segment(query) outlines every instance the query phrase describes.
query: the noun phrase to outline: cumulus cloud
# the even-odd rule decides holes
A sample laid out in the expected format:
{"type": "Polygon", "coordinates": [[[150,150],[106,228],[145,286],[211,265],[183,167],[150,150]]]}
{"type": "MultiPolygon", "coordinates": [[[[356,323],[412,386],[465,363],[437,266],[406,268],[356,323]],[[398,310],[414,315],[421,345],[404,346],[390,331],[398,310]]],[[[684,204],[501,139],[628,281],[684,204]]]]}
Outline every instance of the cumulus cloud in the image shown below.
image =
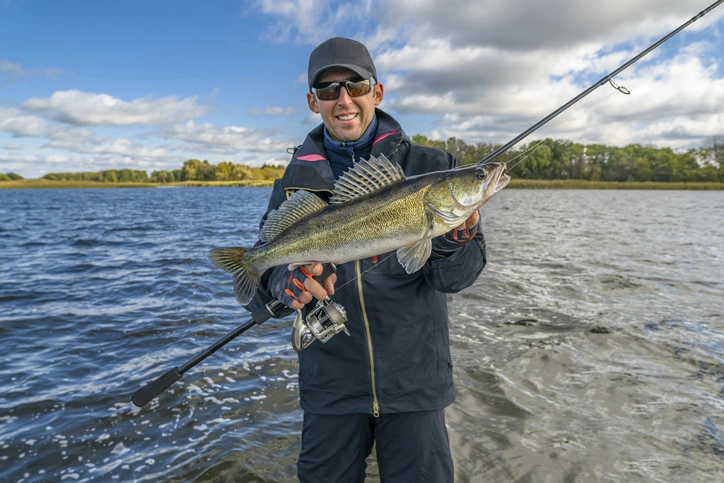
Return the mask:
{"type": "Polygon", "coordinates": [[[271,133],[265,131],[237,126],[229,126],[219,127],[209,123],[196,124],[193,120],[185,123],[175,125],[171,128],[160,133],[164,138],[180,140],[192,144],[199,145],[215,153],[226,154],[233,154],[240,151],[259,152],[281,152],[292,145],[288,142],[272,140],[271,133]]]}
{"type": "Polygon", "coordinates": [[[369,0],[364,0],[351,4],[338,4],[324,0],[255,0],[250,9],[262,12],[278,19],[268,28],[266,37],[273,42],[284,42],[291,38],[303,43],[318,43],[335,34],[335,27],[346,20],[359,22],[359,20],[369,14],[374,2],[369,0]]]}
{"type": "Polygon", "coordinates": [[[38,161],[38,156],[30,155],[1,154],[0,155],[0,162],[6,163],[19,164],[30,163],[38,161]]]}
{"type": "Polygon", "coordinates": [[[70,138],[77,140],[89,137],[91,133],[85,129],[71,128],[64,126],[58,126],[41,117],[27,114],[17,109],[11,108],[0,108],[0,131],[5,131],[18,138],[27,137],[35,137],[55,139],[70,138]]]}
{"type": "Polygon", "coordinates": [[[275,107],[267,107],[263,109],[253,109],[249,111],[249,114],[255,116],[289,116],[295,114],[297,109],[293,106],[287,107],[273,106],[275,107]]]}
{"type": "Polygon", "coordinates": [[[544,2],[527,0],[453,0],[449,2],[441,2],[434,0],[402,0],[388,1],[382,0],[378,2],[385,14],[380,17],[381,30],[399,30],[401,24],[415,24],[406,31],[413,42],[425,38],[448,38],[455,46],[484,45],[512,51],[524,51],[555,48],[567,48],[572,45],[594,41],[608,44],[627,41],[643,32],[653,35],[667,32],[695,14],[690,3],[676,0],[640,0],[628,2],[611,1],[583,2],[572,0],[548,0],[544,2]]]}
{"type": "Polygon", "coordinates": [[[95,140],[91,142],[76,142],[72,140],[54,140],[49,142],[47,146],[66,150],[82,154],[121,156],[149,162],[160,160],[165,160],[171,157],[171,153],[166,148],[150,148],[146,146],[135,143],[129,139],[119,138],[111,141],[106,142],[95,140]]]}
{"type": "Polygon", "coordinates": [[[23,72],[22,65],[18,63],[12,63],[6,60],[0,60],[0,74],[11,74],[15,75],[23,72]]]}
{"type": "MultiPolygon", "coordinates": [[[[676,0],[653,0],[582,2],[575,0],[552,0],[544,2],[529,0],[393,0],[371,0],[360,6],[363,21],[352,21],[349,5],[343,2],[324,3],[316,0],[291,0],[280,3],[264,0],[256,3],[257,10],[275,17],[286,26],[285,36],[312,46],[334,34],[357,38],[370,48],[387,91],[384,107],[395,113],[432,118],[436,127],[432,137],[454,136],[470,142],[507,142],[609,73],[699,12],[696,6],[676,0]],[[335,27],[333,34],[322,29],[321,39],[309,25],[315,24],[335,27]],[[304,20],[298,25],[293,20],[296,13],[304,20]]],[[[721,46],[696,41],[697,30],[714,29],[721,25],[722,12],[713,13],[689,26],[685,32],[648,55],[615,79],[634,91],[626,97],[605,85],[534,135],[613,144],[636,142],[681,147],[694,147],[712,132],[724,132],[717,106],[722,106],[723,78],[719,62],[721,46]]]]}
{"type": "Polygon", "coordinates": [[[76,125],[100,126],[98,125],[119,126],[161,124],[170,124],[202,116],[210,111],[210,106],[199,105],[195,97],[182,99],[172,96],[156,99],[148,97],[125,101],[106,94],[87,93],[76,90],[54,92],[49,98],[31,98],[21,106],[29,111],[40,112],[60,122],[76,125]]]}
{"type": "Polygon", "coordinates": [[[15,63],[5,59],[0,59],[0,86],[7,85],[20,80],[38,76],[44,76],[53,79],[57,79],[62,76],[65,72],[61,69],[41,67],[29,69],[24,68],[21,63],[15,63]]]}

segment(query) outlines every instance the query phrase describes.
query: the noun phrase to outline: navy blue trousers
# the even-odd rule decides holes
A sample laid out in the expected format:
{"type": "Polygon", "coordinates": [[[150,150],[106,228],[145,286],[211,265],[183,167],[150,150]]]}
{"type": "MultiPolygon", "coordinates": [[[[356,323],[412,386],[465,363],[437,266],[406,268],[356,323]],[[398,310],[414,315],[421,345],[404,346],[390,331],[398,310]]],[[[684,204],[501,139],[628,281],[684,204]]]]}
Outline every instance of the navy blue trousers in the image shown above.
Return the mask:
{"type": "Polygon", "coordinates": [[[376,418],[369,414],[323,415],[304,413],[301,449],[297,466],[299,480],[303,483],[363,483],[366,475],[366,459],[375,443],[381,482],[399,483],[410,482],[453,483],[454,471],[443,410],[384,414],[376,418]]]}

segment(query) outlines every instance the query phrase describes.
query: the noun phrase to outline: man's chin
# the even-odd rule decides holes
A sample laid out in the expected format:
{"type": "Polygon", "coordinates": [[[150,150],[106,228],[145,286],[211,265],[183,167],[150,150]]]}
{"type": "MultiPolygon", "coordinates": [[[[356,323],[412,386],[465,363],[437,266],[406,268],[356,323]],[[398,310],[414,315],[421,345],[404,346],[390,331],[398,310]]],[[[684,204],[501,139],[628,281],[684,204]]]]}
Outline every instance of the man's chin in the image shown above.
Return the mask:
{"type": "Polygon", "coordinates": [[[348,129],[335,129],[331,134],[334,140],[338,142],[354,142],[359,140],[363,133],[359,128],[350,128],[348,129]]]}

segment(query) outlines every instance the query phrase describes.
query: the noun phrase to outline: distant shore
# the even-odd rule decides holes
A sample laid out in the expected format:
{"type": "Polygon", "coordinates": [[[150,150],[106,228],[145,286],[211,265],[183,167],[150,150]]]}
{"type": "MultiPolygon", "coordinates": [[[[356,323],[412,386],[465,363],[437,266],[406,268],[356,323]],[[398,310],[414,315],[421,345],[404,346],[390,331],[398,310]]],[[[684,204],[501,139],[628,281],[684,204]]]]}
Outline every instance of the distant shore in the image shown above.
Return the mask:
{"type": "MultiPolygon", "coordinates": [[[[0,189],[5,189],[90,188],[147,188],[170,187],[264,187],[273,185],[273,180],[223,181],[193,181],[166,183],[102,182],[92,181],[54,181],[43,179],[23,179],[25,180],[4,181],[0,182],[0,189]]],[[[718,182],[617,182],[574,180],[535,180],[513,179],[507,189],[615,189],[638,190],[724,190],[724,183],[718,182]]]]}

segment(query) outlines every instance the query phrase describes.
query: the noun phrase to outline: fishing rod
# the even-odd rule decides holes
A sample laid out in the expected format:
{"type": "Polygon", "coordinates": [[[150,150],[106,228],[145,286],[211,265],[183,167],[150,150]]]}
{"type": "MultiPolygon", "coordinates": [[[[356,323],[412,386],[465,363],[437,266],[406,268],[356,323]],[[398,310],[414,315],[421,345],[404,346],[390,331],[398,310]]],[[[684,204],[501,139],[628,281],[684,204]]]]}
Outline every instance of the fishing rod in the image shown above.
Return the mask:
{"type": "Polygon", "coordinates": [[[633,64],[697,20],[702,17],[721,4],[724,0],[719,0],[714,3],[671,32],[631,59],[609,74],[605,76],[575,97],[510,141],[506,144],[499,148],[476,164],[484,164],[492,160],[509,149],[567,109],[604,84],[609,83],[616,89],[626,95],[631,94],[629,90],[613,82],[613,78],[618,74],[633,64]]]}
{"type": "MultiPolygon", "coordinates": [[[[272,301],[253,312],[250,319],[218,340],[210,346],[179,367],[174,367],[159,377],[144,386],[132,395],[132,402],[138,407],[143,407],[177,381],[188,371],[253,326],[259,325],[273,317],[281,316],[288,307],[277,300],[272,301]]],[[[340,306],[328,298],[318,302],[314,309],[307,316],[305,320],[298,309],[293,329],[292,342],[294,350],[298,352],[304,349],[317,339],[325,343],[333,336],[342,331],[348,332],[344,324],[347,320],[345,310],[340,306]]],[[[322,274],[312,277],[321,284],[330,275],[336,271],[336,267],[332,264],[324,264],[322,274]]]]}

